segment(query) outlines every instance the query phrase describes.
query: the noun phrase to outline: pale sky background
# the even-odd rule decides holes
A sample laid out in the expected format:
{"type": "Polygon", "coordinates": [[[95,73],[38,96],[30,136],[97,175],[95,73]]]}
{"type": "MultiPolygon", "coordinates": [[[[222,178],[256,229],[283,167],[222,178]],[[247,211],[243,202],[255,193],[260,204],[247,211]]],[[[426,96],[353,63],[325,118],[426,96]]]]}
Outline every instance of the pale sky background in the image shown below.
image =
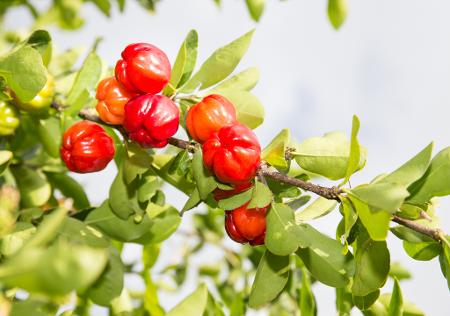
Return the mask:
{"type": "MultiPolygon", "coordinates": [[[[86,5],[83,14],[86,18],[86,25],[78,32],[52,31],[54,44],[60,49],[80,45],[89,46],[98,35],[104,38],[97,52],[111,66],[128,43],[147,41],[166,51],[173,64],[180,44],[189,30],[195,27],[199,34],[199,61],[203,61],[214,49],[232,40],[253,28],[257,28],[251,47],[238,69],[242,70],[251,66],[258,66],[261,72],[261,79],[254,91],[266,107],[266,122],[255,131],[264,146],[282,128],[288,127],[298,140],[336,130],[350,131],[352,114],[357,114],[361,120],[360,143],[367,147],[369,155],[366,168],[351,179],[353,184],[367,182],[380,173],[391,171],[413,156],[431,141],[435,141],[435,153],[450,145],[450,67],[450,2],[445,0],[424,1],[412,0],[349,1],[349,17],[339,32],[333,30],[326,18],[326,1],[268,0],[266,12],[259,24],[253,23],[248,16],[243,1],[233,0],[224,1],[220,10],[210,0],[164,0],[158,6],[156,16],[146,13],[132,1],[128,1],[125,14],[119,14],[115,9],[112,20],[106,18],[90,5],[86,5]]],[[[402,282],[403,295],[413,301],[428,315],[448,315],[450,308],[449,293],[437,259],[427,262],[414,261],[405,254],[398,239],[391,236],[388,240],[392,261],[400,261],[414,274],[412,280],[402,282]]],[[[107,197],[109,186],[115,174],[113,165],[101,173],[76,176],[87,187],[92,203],[99,203],[107,197]]],[[[317,298],[319,315],[335,315],[334,289],[317,283],[312,287],[317,298]]],[[[166,244],[156,269],[165,262],[177,262],[182,236],[173,236],[166,244]]],[[[191,275],[179,294],[163,294],[160,299],[164,308],[170,308],[196,287],[195,277],[191,275]]],[[[25,10],[14,10],[5,21],[8,28],[26,27],[30,20],[25,10]]],[[[337,212],[311,224],[332,237],[339,218],[337,212]]],[[[450,231],[450,199],[445,198],[437,210],[446,231],[450,231]]],[[[176,206],[183,206],[186,197],[171,189],[168,200],[176,206]]],[[[124,256],[126,260],[139,257],[140,246],[127,247],[124,256]]],[[[212,250],[202,257],[192,260],[194,264],[219,256],[212,250]]],[[[138,288],[142,285],[132,278],[127,278],[127,285],[138,288]]],[[[183,228],[189,229],[191,215],[186,215],[183,219],[183,228]]],[[[393,282],[388,282],[381,292],[391,292],[393,282]]],[[[34,1],[44,7],[50,1],[34,1]]],[[[266,315],[263,310],[251,315],[266,315]]]]}

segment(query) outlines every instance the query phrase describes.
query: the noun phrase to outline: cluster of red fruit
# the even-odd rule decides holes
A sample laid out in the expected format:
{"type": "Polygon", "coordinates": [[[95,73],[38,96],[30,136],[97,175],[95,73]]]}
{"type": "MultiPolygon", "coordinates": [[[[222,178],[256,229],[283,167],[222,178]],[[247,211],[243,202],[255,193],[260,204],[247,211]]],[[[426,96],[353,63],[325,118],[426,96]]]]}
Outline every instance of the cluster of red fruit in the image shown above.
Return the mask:
{"type": "MultiPolygon", "coordinates": [[[[169,97],[159,94],[169,82],[171,74],[171,65],[165,53],[153,45],[142,43],[127,45],[115,67],[115,77],[106,78],[99,83],[96,96],[98,100],[96,108],[102,121],[112,125],[122,125],[130,139],[138,143],[143,147],[161,148],[167,145],[168,141],[178,130],[180,114],[178,107],[169,97]]],[[[219,181],[234,186],[232,190],[215,189],[214,196],[217,201],[250,189],[260,162],[261,147],[253,131],[238,122],[234,105],[223,96],[212,94],[190,108],[186,116],[186,127],[190,137],[202,145],[204,164],[215,176],[219,181]]],[[[80,173],[100,171],[113,159],[115,152],[113,140],[100,125],[89,121],[82,121],[73,125],[64,133],[61,151],[61,156],[69,170],[80,173]]],[[[248,242],[252,245],[263,244],[266,226],[265,219],[267,207],[259,209],[247,209],[247,204],[226,213],[226,231],[233,240],[242,243],[248,242]]]]}

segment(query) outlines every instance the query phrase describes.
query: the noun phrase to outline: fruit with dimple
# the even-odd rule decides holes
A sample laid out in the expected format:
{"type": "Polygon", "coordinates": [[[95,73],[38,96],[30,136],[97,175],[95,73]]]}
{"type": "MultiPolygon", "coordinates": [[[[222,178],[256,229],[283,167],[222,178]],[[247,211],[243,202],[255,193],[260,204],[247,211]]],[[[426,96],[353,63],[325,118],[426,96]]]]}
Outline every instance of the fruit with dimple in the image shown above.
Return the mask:
{"type": "Polygon", "coordinates": [[[88,121],[81,121],[73,125],[64,133],[63,137],[62,146],[60,151],[62,160],[64,161],[68,169],[71,171],[79,173],[86,173],[99,171],[105,168],[114,157],[115,151],[113,139],[107,134],[103,127],[95,123],[88,121]]]}
{"type": "Polygon", "coordinates": [[[129,138],[137,142],[143,147],[161,148],[167,145],[168,139],[174,135],[178,130],[180,113],[178,108],[172,100],[162,95],[145,94],[134,98],[125,105],[125,117],[123,126],[128,134],[129,138]]]}
{"type": "Polygon", "coordinates": [[[230,238],[239,243],[249,243],[254,246],[264,244],[265,233],[266,229],[266,213],[269,205],[263,208],[256,208],[248,209],[247,206],[249,202],[231,211],[227,211],[225,215],[225,229],[230,238]]]}
{"type": "Polygon", "coordinates": [[[224,183],[233,184],[240,184],[250,182],[255,176],[260,163],[261,148],[258,139],[251,129],[241,124],[235,124],[235,125],[223,127],[218,132],[213,134],[202,146],[204,163],[207,168],[212,171],[218,180],[224,183]]]}
{"type": "Polygon", "coordinates": [[[35,113],[43,112],[50,108],[51,102],[52,104],[55,88],[55,84],[54,79],[52,75],[48,73],[47,76],[47,80],[44,86],[34,98],[26,103],[19,100],[16,102],[18,107],[23,110],[28,112],[35,113]]]}
{"type": "Polygon", "coordinates": [[[96,92],[96,98],[98,101],[96,108],[102,121],[109,124],[115,125],[119,125],[123,123],[124,117],[124,109],[125,105],[129,100],[135,96],[135,94],[128,91],[117,81],[115,77],[109,77],[104,79],[98,84],[96,92]]]}
{"type": "Polygon", "coordinates": [[[222,127],[237,124],[236,111],[234,105],[224,97],[216,94],[212,94],[207,96],[201,101],[190,108],[186,117],[186,127],[191,137],[199,143],[203,143],[214,133],[219,131],[222,127]]]}
{"type": "Polygon", "coordinates": [[[19,119],[17,111],[14,106],[4,101],[0,101],[0,135],[3,136],[10,135],[14,133],[20,122],[19,119]]]}
{"type": "Polygon", "coordinates": [[[165,53],[155,46],[147,43],[135,43],[127,46],[121,55],[123,57],[117,63],[115,69],[115,75],[118,81],[128,90],[135,93],[150,93],[155,94],[161,92],[164,87],[168,84],[171,76],[171,65],[165,53]]]}

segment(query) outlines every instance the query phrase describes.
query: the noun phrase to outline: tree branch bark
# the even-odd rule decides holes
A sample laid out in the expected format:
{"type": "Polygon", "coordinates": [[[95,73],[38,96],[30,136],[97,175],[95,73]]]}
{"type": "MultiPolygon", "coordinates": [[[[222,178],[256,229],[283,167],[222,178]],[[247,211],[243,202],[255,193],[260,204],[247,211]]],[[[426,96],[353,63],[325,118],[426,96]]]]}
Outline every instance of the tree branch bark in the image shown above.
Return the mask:
{"type": "MultiPolygon", "coordinates": [[[[318,185],[312,183],[288,176],[270,168],[267,164],[263,162],[258,169],[257,174],[259,176],[273,179],[280,182],[298,187],[306,191],[312,192],[327,199],[339,201],[340,203],[339,195],[344,192],[338,187],[326,187],[318,185]]],[[[409,228],[415,231],[429,236],[439,242],[443,242],[448,243],[445,239],[445,234],[440,228],[431,228],[410,220],[394,215],[392,221],[409,228]]],[[[116,129],[126,137],[126,133],[122,127],[118,125],[111,125],[104,122],[96,115],[86,110],[82,110],[79,114],[80,118],[100,124],[109,126],[116,129]]],[[[199,148],[191,142],[172,137],[168,141],[168,143],[174,146],[188,151],[192,153],[199,148]]]]}

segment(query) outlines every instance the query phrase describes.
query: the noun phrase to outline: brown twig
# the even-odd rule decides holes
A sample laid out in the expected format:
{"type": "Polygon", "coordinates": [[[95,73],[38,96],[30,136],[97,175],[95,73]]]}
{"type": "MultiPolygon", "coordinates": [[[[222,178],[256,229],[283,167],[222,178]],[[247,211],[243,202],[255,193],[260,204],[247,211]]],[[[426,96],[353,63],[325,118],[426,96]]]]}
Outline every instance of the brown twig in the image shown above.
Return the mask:
{"type": "Polygon", "coordinates": [[[394,215],[392,219],[392,221],[393,221],[403,226],[405,226],[415,231],[431,237],[437,241],[439,242],[444,241],[443,239],[445,234],[444,233],[441,229],[428,227],[418,223],[412,220],[407,219],[394,215]]]}
{"type": "Polygon", "coordinates": [[[84,109],[79,112],[78,116],[83,119],[86,120],[94,122],[99,124],[108,126],[117,130],[121,133],[124,138],[127,138],[127,134],[123,127],[120,125],[115,125],[109,124],[101,120],[99,116],[93,113],[87,109],[84,109]]]}
{"type": "Polygon", "coordinates": [[[194,143],[193,143],[176,138],[172,137],[168,139],[168,143],[176,147],[186,150],[191,153],[194,153],[196,150],[197,149],[194,143]]]}

